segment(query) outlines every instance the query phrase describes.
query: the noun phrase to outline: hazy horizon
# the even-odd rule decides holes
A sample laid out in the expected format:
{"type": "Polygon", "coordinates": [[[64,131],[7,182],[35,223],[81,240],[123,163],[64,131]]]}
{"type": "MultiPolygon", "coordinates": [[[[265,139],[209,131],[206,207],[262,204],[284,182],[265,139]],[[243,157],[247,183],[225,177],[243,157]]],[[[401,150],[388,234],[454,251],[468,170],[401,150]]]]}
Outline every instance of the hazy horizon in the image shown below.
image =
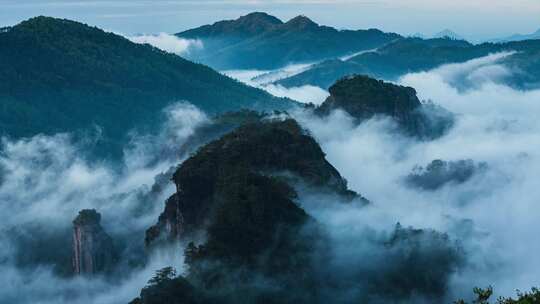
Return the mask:
{"type": "Polygon", "coordinates": [[[340,0],[336,1],[320,0],[278,0],[260,1],[232,0],[172,1],[162,0],[150,1],[140,0],[136,1],[118,0],[111,1],[51,0],[1,0],[3,8],[0,12],[0,25],[5,26],[13,25],[34,16],[43,15],[72,19],[110,30],[128,34],[165,32],[173,33],[225,19],[233,19],[254,11],[266,12],[285,21],[298,15],[305,15],[320,24],[341,28],[356,29],[375,28],[404,35],[410,35],[418,33],[429,36],[446,29],[450,29],[461,36],[474,42],[504,37],[515,34],[528,34],[540,29],[540,22],[537,17],[540,12],[540,2],[532,0],[521,0],[509,2],[498,0],[455,1],[446,3],[440,1],[410,0],[387,1],[381,0],[340,0]]]}

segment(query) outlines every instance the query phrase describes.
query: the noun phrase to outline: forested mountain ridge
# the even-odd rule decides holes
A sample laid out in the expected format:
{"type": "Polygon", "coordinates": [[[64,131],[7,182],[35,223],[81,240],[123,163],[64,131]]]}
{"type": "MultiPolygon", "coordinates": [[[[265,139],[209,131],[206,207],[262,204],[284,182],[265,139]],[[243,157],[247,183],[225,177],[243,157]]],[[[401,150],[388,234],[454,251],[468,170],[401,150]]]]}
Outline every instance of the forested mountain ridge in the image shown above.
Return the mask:
{"type": "Polygon", "coordinates": [[[389,80],[394,80],[407,73],[430,70],[444,64],[463,62],[495,53],[516,51],[516,53],[499,61],[512,70],[515,75],[509,80],[509,84],[518,87],[533,87],[540,83],[540,40],[531,40],[498,44],[490,43],[475,45],[465,41],[446,38],[427,39],[415,38],[404,38],[388,44],[374,51],[361,54],[345,60],[334,59],[325,61],[315,65],[311,69],[277,82],[286,87],[292,87],[306,85],[313,85],[328,89],[334,82],[343,77],[352,74],[364,74],[374,77],[389,80]]]}
{"type": "Polygon", "coordinates": [[[278,68],[291,63],[304,62],[311,62],[350,54],[361,51],[379,47],[401,37],[393,33],[385,33],[376,29],[362,30],[339,30],[326,26],[321,26],[304,16],[298,16],[284,23],[275,17],[262,13],[252,13],[234,20],[223,21],[176,34],[179,37],[189,39],[198,39],[202,41],[205,47],[201,50],[190,55],[192,59],[199,61],[219,69],[271,69],[278,68]]]}
{"type": "Polygon", "coordinates": [[[289,100],[276,98],[261,90],[247,86],[225,76],[203,65],[193,63],[178,56],[161,51],[149,45],[135,44],[121,36],[73,21],[40,16],[26,21],[0,32],[0,122],[0,134],[16,138],[43,133],[49,134],[83,129],[98,125],[112,142],[120,141],[127,131],[135,127],[142,128],[154,125],[159,122],[159,112],[170,103],[184,100],[192,103],[208,113],[218,113],[245,108],[261,110],[289,108],[293,103],[289,100]]]}
{"type": "MultiPolygon", "coordinates": [[[[447,235],[428,229],[415,229],[397,224],[391,232],[380,239],[373,238],[375,254],[393,260],[385,267],[364,268],[353,265],[346,270],[336,271],[331,265],[335,253],[328,228],[310,212],[309,204],[302,204],[302,195],[298,181],[314,187],[315,191],[329,191],[342,196],[345,200],[330,196],[321,203],[332,209],[348,206],[365,207],[372,204],[350,190],[338,171],[329,163],[317,142],[293,119],[272,119],[244,125],[214,141],[205,145],[178,167],[172,178],[178,191],[166,201],[164,212],[159,216],[158,223],[147,231],[147,243],[152,249],[181,240],[189,244],[184,250],[186,271],[178,278],[171,267],[160,271],[131,303],[331,303],[371,302],[383,299],[389,302],[399,302],[417,295],[437,302],[446,291],[449,276],[462,266],[463,252],[447,235]],[[402,273],[409,273],[411,279],[401,280],[402,273]],[[197,238],[201,231],[206,235],[203,239],[197,238]],[[358,288],[364,292],[353,292],[358,288]]],[[[359,260],[364,261],[367,256],[355,255],[359,260]]]]}
{"type": "Polygon", "coordinates": [[[273,16],[260,12],[254,12],[234,20],[227,20],[219,21],[211,25],[206,25],[178,33],[177,35],[187,39],[208,38],[225,38],[236,37],[240,40],[256,36],[262,32],[267,31],[276,26],[283,24],[281,20],[273,16]]]}

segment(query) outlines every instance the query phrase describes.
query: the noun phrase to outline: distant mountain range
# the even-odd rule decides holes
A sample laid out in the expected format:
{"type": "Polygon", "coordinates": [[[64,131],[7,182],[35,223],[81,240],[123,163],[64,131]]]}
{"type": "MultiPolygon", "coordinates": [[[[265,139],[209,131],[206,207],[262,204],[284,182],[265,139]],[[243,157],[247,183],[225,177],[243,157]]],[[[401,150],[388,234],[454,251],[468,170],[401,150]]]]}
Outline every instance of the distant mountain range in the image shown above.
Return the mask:
{"type": "Polygon", "coordinates": [[[411,35],[407,37],[416,38],[426,39],[441,38],[448,38],[456,40],[466,40],[465,38],[453,31],[449,29],[445,29],[433,35],[426,35],[422,33],[418,32],[412,35],[411,35]]]}
{"type": "Polygon", "coordinates": [[[160,113],[165,106],[178,101],[188,101],[209,113],[217,113],[244,108],[260,110],[289,108],[293,103],[289,100],[276,98],[265,92],[242,84],[200,64],[196,64],[175,55],[166,53],[148,45],[136,44],[120,36],[73,21],[46,17],[36,17],[0,31],[0,113],[0,134],[15,138],[47,133],[65,132],[84,129],[95,125],[102,128],[105,136],[112,141],[105,146],[116,146],[132,128],[150,127],[159,123],[160,113]]]}
{"type": "Polygon", "coordinates": [[[449,29],[446,29],[442,31],[435,34],[432,38],[448,38],[456,40],[465,40],[463,37],[453,31],[449,29]]]}
{"type": "Polygon", "coordinates": [[[294,87],[306,85],[311,85],[328,88],[339,79],[345,76],[353,74],[364,74],[383,79],[394,80],[407,73],[430,70],[444,64],[455,63],[460,63],[494,53],[506,51],[519,51],[513,55],[503,59],[501,63],[507,66],[514,73],[509,81],[510,85],[522,88],[540,87],[540,40],[532,40],[497,44],[487,43],[475,45],[465,41],[446,38],[429,39],[413,38],[404,38],[391,43],[374,51],[364,53],[346,60],[335,59],[324,61],[303,72],[287,78],[277,81],[277,83],[286,87],[294,87]]]}
{"type": "MultiPolygon", "coordinates": [[[[509,80],[509,84],[521,88],[534,88],[540,86],[540,49],[536,41],[473,44],[463,39],[460,35],[449,29],[444,30],[427,39],[418,35],[407,38],[391,33],[385,33],[378,30],[337,30],[331,27],[321,26],[304,16],[298,16],[286,22],[265,13],[252,13],[233,20],[221,21],[179,33],[176,36],[187,39],[198,39],[203,43],[204,47],[189,54],[190,59],[207,64],[220,70],[235,69],[250,69],[269,70],[278,69],[290,64],[311,63],[310,67],[301,72],[274,82],[287,88],[311,85],[327,89],[342,77],[353,74],[363,74],[388,80],[394,80],[407,73],[429,70],[444,64],[460,63],[501,51],[520,51],[502,61],[513,73],[509,80]]],[[[534,37],[540,32],[530,35],[516,36],[508,40],[520,40],[534,37]]]]}
{"type": "MultiPolygon", "coordinates": [[[[161,110],[173,102],[185,100],[212,114],[242,109],[263,110],[286,109],[295,104],[291,100],[277,98],[261,90],[244,85],[209,68],[147,45],[136,44],[123,37],[73,21],[44,17],[36,17],[12,27],[1,28],[0,34],[0,135],[14,138],[86,129],[98,125],[103,131],[103,150],[121,146],[127,132],[134,128],[151,129],[159,123],[161,110]]],[[[516,50],[516,54],[504,59],[503,63],[513,71],[512,85],[524,88],[540,86],[540,39],[496,44],[490,43],[475,45],[463,40],[444,38],[431,39],[409,38],[376,30],[340,30],[316,24],[307,17],[300,16],[286,22],[264,13],[252,13],[236,20],[222,21],[180,33],[178,37],[203,40],[203,53],[193,54],[199,60],[221,68],[247,68],[268,69],[299,62],[319,62],[303,72],[276,82],[286,87],[312,85],[328,88],[344,75],[357,74],[392,80],[406,73],[432,69],[442,64],[462,62],[496,52],[516,50]]]]}
{"type": "Polygon", "coordinates": [[[204,46],[201,50],[191,52],[188,58],[211,66],[218,69],[275,69],[291,63],[306,62],[315,62],[320,60],[352,54],[364,50],[368,50],[382,46],[402,37],[393,33],[385,33],[376,29],[362,30],[338,30],[331,27],[321,26],[304,16],[299,16],[285,22],[267,14],[255,12],[234,20],[223,21],[175,34],[179,37],[189,39],[197,39],[202,41],[204,46]]]}
{"type": "Polygon", "coordinates": [[[393,80],[408,72],[431,69],[442,64],[452,62],[461,62],[485,55],[490,50],[478,49],[472,49],[468,52],[463,52],[473,45],[463,40],[456,40],[445,38],[429,39],[425,40],[420,38],[405,38],[394,42],[380,48],[375,51],[364,53],[346,60],[335,59],[322,62],[314,66],[309,70],[277,82],[286,87],[302,86],[307,84],[327,88],[344,76],[352,74],[364,74],[383,79],[393,80]]]}
{"type": "Polygon", "coordinates": [[[503,42],[520,41],[527,40],[540,39],[540,30],[539,28],[536,32],[529,34],[517,34],[503,38],[499,39],[492,40],[492,42],[503,42]]]}

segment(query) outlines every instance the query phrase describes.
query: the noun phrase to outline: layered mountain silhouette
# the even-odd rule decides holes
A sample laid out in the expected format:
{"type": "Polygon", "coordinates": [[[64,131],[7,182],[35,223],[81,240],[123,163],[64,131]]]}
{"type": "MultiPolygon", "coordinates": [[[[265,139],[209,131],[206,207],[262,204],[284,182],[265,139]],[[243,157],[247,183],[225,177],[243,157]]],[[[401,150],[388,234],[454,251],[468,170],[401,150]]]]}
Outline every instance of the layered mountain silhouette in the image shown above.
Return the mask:
{"type": "MultiPolygon", "coordinates": [[[[415,89],[388,82],[406,73],[428,70],[447,63],[458,63],[497,52],[516,51],[500,61],[512,72],[511,85],[522,88],[540,87],[540,40],[476,44],[446,36],[434,39],[406,38],[376,30],[349,31],[322,26],[302,15],[285,22],[265,13],[252,13],[236,20],[222,21],[177,34],[181,38],[202,40],[205,47],[190,54],[191,58],[220,69],[237,68],[273,69],[291,63],[321,61],[312,68],[276,83],[289,87],[310,84],[329,89],[330,96],[319,106],[307,105],[304,113],[289,115],[286,110],[298,106],[294,101],[276,97],[227,77],[206,66],[146,45],[136,44],[118,35],[66,19],[37,17],[0,30],[0,135],[16,139],[43,133],[74,132],[97,128],[103,131],[99,144],[104,153],[118,153],[125,144],[130,129],[154,130],[160,122],[160,111],[173,102],[186,100],[213,116],[194,130],[181,145],[160,150],[155,159],[178,159],[181,150],[183,162],[156,176],[153,186],[131,189],[102,174],[96,177],[127,191],[92,199],[86,197],[87,191],[105,192],[108,187],[87,186],[88,190],[60,191],[58,195],[71,197],[77,203],[121,206],[102,219],[112,221],[122,218],[137,225],[101,225],[101,214],[94,209],[85,209],[65,224],[34,222],[30,216],[7,231],[6,248],[16,253],[14,265],[29,275],[22,283],[47,280],[40,270],[49,268],[67,277],[59,283],[67,285],[65,299],[76,301],[101,282],[125,295],[141,275],[139,265],[153,267],[152,258],[163,248],[184,252],[181,276],[170,266],[158,271],[131,304],[184,303],[314,303],[445,303],[454,294],[452,288],[458,274],[478,271],[466,245],[477,244],[472,219],[455,220],[456,225],[469,222],[471,231],[462,239],[448,227],[455,224],[449,216],[440,227],[448,230],[451,236],[431,229],[417,229],[396,223],[398,214],[381,212],[387,205],[369,201],[349,188],[347,181],[330,162],[316,138],[292,117],[324,118],[336,111],[346,112],[356,124],[382,117],[393,130],[423,141],[441,137],[454,125],[454,114],[418,98],[415,89]],[[156,201],[172,193],[158,214],[151,213],[156,201]],[[74,285],[68,284],[72,274],[79,275],[74,285]],[[350,225],[352,219],[366,225],[350,225]]],[[[424,196],[449,186],[471,182],[488,168],[485,163],[469,160],[435,160],[402,177],[410,191],[421,189],[424,196]]],[[[81,184],[95,175],[74,168],[72,174],[47,174],[46,178],[65,178],[81,184]]],[[[530,293],[519,293],[520,302],[501,298],[499,303],[538,303],[539,291],[535,289],[530,293]]],[[[21,199],[44,204],[49,196],[31,191],[21,199]]],[[[20,186],[57,194],[28,177],[20,186]]],[[[477,303],[486,303],[493,291],[476,288],[477,303]]],[[[31,214],[55,207],[29,205],[31,214]]],[[[365,170],[360,178],[373,179],[375,170],[365,170]]],[[[129,184],[143,177],[125,174],[129,184]]],[[[1,174],[0,186],[11,175],[1,174]]],[[[355,168],[362,170],[362,157],[355,168]]],[[[10,254],[1,260],[10,264],[10,254]]],[[[360,188],[376,184],[362,182],[360,188]]],[[[528,158],[523,152],[516,159],[528,158]]],[[[503,120],[501,129],[508,129],[503,120]]]]}
{"type": "Polygon", "coordinates": [[[501,43],[515,41],[531,40],[535,40],[540,39],[540,29],[539,29],[533,33],[527,34],[516,34],[506,37],[492,40],[492,42],[496,42],[501,43]]]}
{"type": "Polygon", "coordinates": [[[499,62],[508,67],[513,73],[512,77],[508,79],[508,84],[521,88],[537,87],[540,83],[540,40],[532,40],[499,44],[487,43],[475,45],[463,40],[447,38],[425,39],[417,38],[403,38],[370,52],[364,53],[346,60],[334,59],[325,61],[315,65],[311,69],[284,79],[277,81],[277,83],[286,87],[293,87],[307,85],[313,85],[328,89],[334,82],[343,77],[352,74],[365,74],[373,77],[394,80],[407,73],[430,70],[444,64],[455,63],[460,63],[499,52],[510,51],[517,51],[511,56],[503,59],[499,62]]]}
{"type": "Polygon", "coordinates": [[[159,123],[160,111],[171,103],[186,100],[209,113],[217,113],[244,108],[261,110],[268,109],[283,109],[293,105],[290,100],[276,98],[261,90],[247,86],[220,74],[208,67],[193,63],[178,56],[166,53],[148,45],[135,44],[120,36],[78,22],[47,17],[36,17],[0,32],[0,124],[0,134],[15,138],[44,133],[70,132],[95,126],[102,128],[103,134],[110,141],[103,144],[113,146],[122,141],[123,136],[133,128],[151,127],[159,123]]]}
{"type": "Polygon", "coordinates": [[[304,16],[298,16],[286,22],[264,13],[252,13],[234,20],[219,22],[176,34],[179,37],[189,39],[198,39],[202,41],[205,47],[190,54],[191,59],[207,64],[218,69],[272,69],[281,67],[290,63],[319,61],[323,59],[350,54],[360,51],[376,48],[401,37],[396,34],[383,32],[375,29],[365,30],[338,30],[331,27],[321,26],[304,16]]]}
{"type": "Polygon", "coordinates": [[[389,44],[371,52],[364,53],[346,60],[335,59],[323,62],[304,72],[279,81],[278,83],[286,87],[298,86],[309,84],[327,88],[340,78],[350,74],[366,74],[374,77],[392,80],[408,72],[432,69],[442,64],[453,62],[462,62],[489,54],[491,48],[471,48],[473,45],[465,41],[442,38],[424,40],[420,38],[405,38],[389,44]]]}

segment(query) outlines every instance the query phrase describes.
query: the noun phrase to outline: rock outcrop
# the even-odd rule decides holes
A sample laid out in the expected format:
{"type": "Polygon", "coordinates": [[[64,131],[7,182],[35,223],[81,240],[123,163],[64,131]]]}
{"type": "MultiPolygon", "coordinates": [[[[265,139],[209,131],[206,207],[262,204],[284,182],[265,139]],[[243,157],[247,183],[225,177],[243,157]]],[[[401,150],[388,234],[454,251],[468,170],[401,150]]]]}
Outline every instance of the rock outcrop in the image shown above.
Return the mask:
{"type": "Polygon", "coordinates": [[[147,231],[146,244],[149,245],[157,240],[175,240],[207,225],[214,209],[226,190],[235,188],[234,182],[239,176],[258,175],[276,178],[287,182],[279,185],[301,185],[306,187],[337,194],[347,200],[358,198],[364,202],[368,202],[354,192],[349,190],[346,182],[335,168],[325,159],[325,155],[314,139],[310,136],[292,119],[281,121],[270,121],[247,124],[201,148],[196,154],[185,161],[172,177],[178,191],[167,200],[165,210],[160,216],[157,224],[147,231]]]}
{"type": "Polygon", "coordinates": [[[317,220],[297,203],[299,187],[292,187],[300,183],[342,195],[361,198],[348,190],[345,181],[325,159],[320,147],[293,119],[255,122],[245,125],[206,145],[181,165],[172,177],[178,190],[167,202],[157,224],[147,231],[147,244],[153,247],[161,243],[178,240],[191,241],[185,249],[185,277],[176,277],[171,269],[160,270],[132,303],[141,304],[161,303],[165,301],[177,303],[346,303],[403,302],[419,295],[425,295],[439,304],[451,275],[461,264],[462,255],[457,246],[445,235],[434,231],[396,228],[394,233],[384,235],[374,231],[356,236],[336,237],[322,219],[317,220]],[[192,233],[203,231],[203,237],[192,233]],[[414,279],[403,277],[404,272],[414,279]]]}
{"type": "Polygon", "coordinates": [[[416,166],[410,174],[405,179],[407,185],[424,190],[431,191],[437,190],[448,184],[461,184],[466,182],[472,178],[475,174],[483,172],[487,169],[488,165],[485,163],[476,163],[472,160],[445,161],[441,160],[434,160],[425,167],[420,166],[416,166]]]}
{"type": "Polygon", "coordinates": [[[74,274],[79,275],[91,275],[110,271],[114,267],[116,260],[116,255],[112,239],[103,229],[100,224],[101,216],[95,209],[86,209],[79,212],[73,223],[73,248],[72,261],[74,274]]]}
{"type": "Polygon", "coordinates": [[[331,95],[314,111],[323,117],[336,109],[344,110],[359,122],[369,119],[375,116],[387,116],[392,118],[398,125],[401,131],[409,135],[421,138],[435,138],[444,134],[453,125],[453,116],[445,110],[432,104],[422,104],[418,98],[413,88],[396,85],[361,75],[357,75],[344,78],[335,83],[329,90],[331,95]]]}

